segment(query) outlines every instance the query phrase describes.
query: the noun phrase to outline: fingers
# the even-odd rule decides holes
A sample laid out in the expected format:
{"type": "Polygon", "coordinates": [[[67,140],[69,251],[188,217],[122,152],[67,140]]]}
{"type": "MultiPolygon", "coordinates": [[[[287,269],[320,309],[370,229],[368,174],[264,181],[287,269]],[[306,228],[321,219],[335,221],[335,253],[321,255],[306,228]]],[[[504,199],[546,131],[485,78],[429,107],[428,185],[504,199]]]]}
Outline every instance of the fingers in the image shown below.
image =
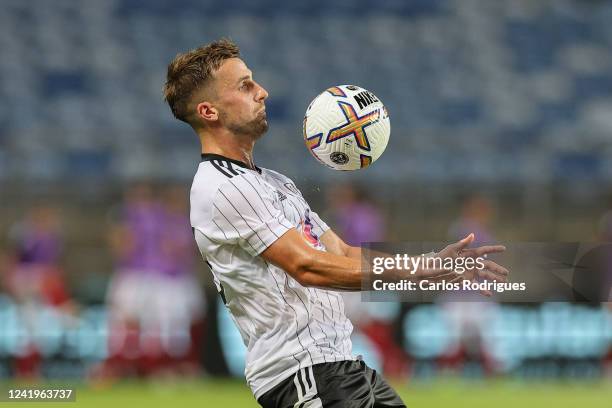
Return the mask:
{"type": "Polygon", "coordinates": [[[475,237],[473,233],[470,233],[470,234],[461,240],[454,244],[452,244],[453,249],[458,253],[466,248],[474,241],[475,237]]]}
{"type": "Polygon", "coordinates": [[[483,270],[488,270],[496,274],[504,277],[509,275],[509,270],[504,267],[498,264],[491,260],[486,260],[482,262],[484,266],[483,270]]]}
{"type": "Polygon", "coordinates": [[[483,296],[490,297],[494,294],[489,290],[480,290],[480,292],[483,296]]]}
{"type": "Polygon", "coordinates": [[[476,248],[466,249],[462,251],[461,256],[464,257],[480,257],[485,256],[488,254],[505,252],[506,247],[502,245],[486,245],[488,246],[483,246],[476,248]]]}
{"type": "Polygon", "coordinates": [[[507,282],[507,276],[509,275],[509,271],[504,267],[490,260],[483,261],[484,267],[485,268],[477,270],[477,275],[482,278],[490,280],[497,280],[503,282],[507,282]]]}
{"type": "Polygon", "coordinates": [[[455,271],[446,269],[427,269],[422,271],[421,277],[429,280],[436,281],[447,280],[456,276],[457,275],[455,271]]]}
{"type": "Polygon", "coordinates": [[[464,280],[465,280],[463,276],[455,274],[455,275],[456,276],[449,280],[450,283],[461,282],[464,280]]]}
{"type": "MultiPolygon", "coordinates": [[[[470,269],[471,273],[475,273],[480,277],[490,280],[497,280],[506,282],[509,271],[504,267],[491,260],[482,260],[483,267],[482,269],[476,268],[470,269]]],[[[461,276],[464,274],[451,269],[440,269],[433,268],[429,269],[423,269],[419,277],[424,278],[440,280],[453,278],[458,275],[461,276]]]]}
{"type": "Polygon", "coordinates": [[[500,253],[505,251],[506,247],[502,245],[487,245],[475,248],[467,248],[474,242],[475,238],[474,233],[471,233],[459,241],[446,247],[441,253],[446,253],[450,252],[453,256],[470,257],[476,258],[477,257],[485,257],[486,259],[487,254],[500,253]]]}
{"type": "Polygon", "coordinates": [[[494,281],[500,282],[504,283],[508,281],[506,276],[499,275],[488,270],[485,269],[477,271],[477,275],[481,280],[494,281]]]}

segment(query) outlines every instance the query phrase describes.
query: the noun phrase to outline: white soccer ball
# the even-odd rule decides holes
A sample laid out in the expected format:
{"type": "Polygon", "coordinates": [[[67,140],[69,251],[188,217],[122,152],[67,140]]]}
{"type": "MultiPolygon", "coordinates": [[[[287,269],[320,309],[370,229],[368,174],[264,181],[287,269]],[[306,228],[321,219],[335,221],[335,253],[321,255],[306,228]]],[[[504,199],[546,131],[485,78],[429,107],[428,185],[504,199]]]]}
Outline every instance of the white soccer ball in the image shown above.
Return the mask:
{"type": "Polygon", "coordinates": [[[355,170],[366,167],[378,159],[386,148],[390,134],[390,121],[388,113],[382,102],[372,93],[362,88],[352,85],[341,85],[331,87],[316,97],[307,108],[303,123],[303,134],[306,145],[315,158],[330,168],[337,170],[355,170]]]}

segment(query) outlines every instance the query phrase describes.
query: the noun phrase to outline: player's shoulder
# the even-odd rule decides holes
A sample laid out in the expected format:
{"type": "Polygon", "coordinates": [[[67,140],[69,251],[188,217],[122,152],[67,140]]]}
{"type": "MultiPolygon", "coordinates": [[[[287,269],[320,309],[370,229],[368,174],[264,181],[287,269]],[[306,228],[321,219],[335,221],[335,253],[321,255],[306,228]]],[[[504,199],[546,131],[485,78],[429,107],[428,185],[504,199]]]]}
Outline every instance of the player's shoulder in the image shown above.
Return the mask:
{"type": "Polygon", "coordinates": [[[193,180],[190,195],[191,211],[190,211],[192,226],[196,227],[208,224],[214,215],[214,207],[223,208],[223,206],[230,206],[242,201],[252,201],[251,197],[255,197],[263,184],[258,178],[260,177],[259,169],[255,171],[248,168],[244,163],[217,155],[208,154],[203,156],[193,180]]]}
{"type": "Polygon", "coordinates": [[[270,169],[266,168],[262,168],[262,174],[265,176],[270,177],[282,183],[289,183],[295,186],[295,182],[289,177],[277,171],[270,169]]]}
{"type": "Polygon", "coordinates": [[[267,168],[262,168],[262,173],[278,179],[280,180],[287,181],[292,181],[290,178],[283,174],[275,170],[274,170],[267,168]]]}
{"type": "Polygon", "coordinates": [[[192,205],[194,202],[212,202],[220,191],[237,188],[241,190],[245,189],[258,189],[262,183],[259,180],[261,169],[254,170],[250,169],[243,163],[219,155],[211,154],[205,154],[194,177],[191,192],[192,205]]]}
{"type": "Polygon", "coordinates": [[[290,191],[298,195],[302,195],[296,184],[291,178],[277,171],[265,168],[263,168],[262,173],[265,179],[272,178],[275,182],[275,184],[279,184],[283,186],[290,191]]]}

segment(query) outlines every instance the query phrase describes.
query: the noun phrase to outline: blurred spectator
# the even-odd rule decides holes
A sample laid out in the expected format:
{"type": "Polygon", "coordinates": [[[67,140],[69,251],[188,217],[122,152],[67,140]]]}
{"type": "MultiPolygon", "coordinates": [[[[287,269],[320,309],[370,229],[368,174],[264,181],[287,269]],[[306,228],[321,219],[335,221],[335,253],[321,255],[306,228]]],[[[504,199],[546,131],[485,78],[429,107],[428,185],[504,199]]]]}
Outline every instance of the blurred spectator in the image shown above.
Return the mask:
{"type": "MultiPolygon", "coordinates": [[[[37,331],[36,322],[43,307],[48,307],[63,313],[74,311],[74,304],[70,299],[60,263],[63,249],[62,233],[57,209],[48,204],[40,204],[31,208],[21,221],[16,222],[9,230],[9,247],[5,261],[5,279],[4,284],[8,293],[18,305],[20,318],[29,334],[25,338],[32,339],[37,331]]],[[[35,342],[24,345],[24,352],[15,358],[14,369],[16,376],[39,376],[41,356],[35,342]]]]}
{"type": "Polygon", "coordinates": [[[141,321],[147,313],[147,294],[150,290],[150,278],[155,274],[154,270],[161,265],[160,256],[161,252],[160,237],[162,232],[160,222],[162,213],[161,208],[154,200],[152,187],[144,182],[130,187],[125,194],[125,201],[112,217],[109,239],[115,262],[115,272],[111,280],[107,295],[110,316],[109,357],[106,367],[112,375],[138,374],[142,367],[134,365],[134,361],[141,361],[140,345],[141,321]]]}
{"type": "Polygon", "coordinates": [[[9,232],[9,249],[8,262],[9,266],[7,284],[9,292],[17,301],[24,303],[30,301],[39,302],[54,306],[60,306],[69,300],[62,276],[60,262],[63,246],[59,220],[56,208],[46,205],[38,205],[30,210],[23,219],[12,226],[9,232]]]}
{"type": "Polygon", "coordinates": [[[330,211],[328,215],[328,222],[334,225],[340,236],[347,244],[354,246],[360,246],[362,242],[375,242],[384,240],[386,231],[385,220],[384,216],[379,207],[367,194],[365,189],[353,184],[342,184],[334,186],[328,190],[327,195],[328,207],[330,211]]]}
{"type": "MultiPolygon", "coordinates": [[[[475,301],[465,301],[467,295],[462,293],[461,297],[464,301],[456,302],[449,301],[443,304],[442,309],[446,320],[454,329],[457,334],[456,342],[453,342],[438,361],[440,368],[454,370],[468,376],[490,374],[495,371],[496,365],[486,348],[484,340],[486,336],[486,331],[495,317],[496,307],[491,303],[486,303],[480,294],[467,294],[475,301]]],[[[455,241],[472,233],[476,236],[472,246],[478,246],[495,243],[495,238],[490,226],[495,213],[493,205],[488,198],[476,193],[465,197],[461,206],[461,211],[458,219],[451,223],[446,237],[451,241],[455,241]]]]}
{"type": "Polygon", "coordinates": [[[204,293],[195,275],[198,250],[194,240],[189,217],[189,209],[188,192],[183,186],[170,186],[165,189],[164,194],[165,224],[162,241],[165,264],[158,281],[158,289],[155,296],[157,313],[159,317],[162,330],[162,342],[165,352],[182,363],[181,368],[191,372],[196,369],[198,363],[204,326],[205,310],[204,293]]]}
{"type": "Polygon", "coordinates": [[[106,367],[114,374],[128,374],[145,375],[161,373],[188,367],[192,371],[196,368],[198,359],[196,351],[199,344],[195,344],[193,336],[201,329],[203,314],[203,304],[201,292],[193,275],[195,251],[187,213],[186,192],[171,188],[167,190],[163,201],[157,198],[151,185],[140,182],[126,191],[125,201],[111,227],[110,242],[116,261],[116,270],[109,287],[108,297],[111,331],[109,348],[111,357],[106,367]]]}
{"type": "Polygon", "coordinates": [[[608,208],[601,217],[599,221],[598,230],[598,235],[599,241],[608,242],[612,242],[612,193],[610,193],[607,202],[608,208]]]}
{"type": "MultiPolygon", "coordinates": [[[[368,196],[365,189],[353,184],[334,185],[327,193],[327,197],[329,212],[327,221],[346,243],[353,246],[358,246],[366,242],[379,242],[384,240],[386,234],[385,217],[379,206],[368,196]]],[[[362,302],[361,292],[346,292],[342,294],[345,302],[345,312],[358,330],[365,334],[374,345],[382,363],[383,370],[386,376],[393,377],[403,377],[408,371],[406,355],[399,343],[395,330],[394,322],[398,317],[399,309],[395,303],[374,303],[362,302]]]]}
{"type": "MultiPolygon", "coordinates": [[[[601,216],[598,227],[598,235],[599,241],[610,243],[612,240],[612,193],[610,193],[608,199],[608,210],[601,216]]],[[[605,280],[602,284],[603,289],[608,291],[608,297],[609,301],[605,303],[608,309],[612,312],[612,253],[608,253],[607,256],[608,259],[607,264],[607,273],[604,274],[605,280]]],[[[612,362],[612,344],[610,350],[610,359],[612,362]]]]}
{"type": "Polygon", "coordinates": [[[475,239],[472,246],[479,246],[492,243],[494,242],[494,237],[491,231],[491,222],[495,214],[493,206],[488,198],[478,194],[473,194],[465,198],[461,206],[461,213],[458,219],[453,222],[449,228],[448,235],[449,240],[454,241],[461,239],[471,233],[475,233],[475,239]]]}

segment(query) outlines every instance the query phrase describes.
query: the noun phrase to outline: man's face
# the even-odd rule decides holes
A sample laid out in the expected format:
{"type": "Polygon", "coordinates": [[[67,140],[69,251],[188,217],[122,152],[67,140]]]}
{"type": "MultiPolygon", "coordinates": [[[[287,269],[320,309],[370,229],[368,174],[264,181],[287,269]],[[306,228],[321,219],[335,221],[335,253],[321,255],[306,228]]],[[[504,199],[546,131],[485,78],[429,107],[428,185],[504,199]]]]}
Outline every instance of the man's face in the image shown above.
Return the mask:
{"type": "Polygon", "coordinates": [[[214,74],[214,90],[216,95],[214,105],[219,111],[219,120],[222,125],[236,134],[250,136],[256,139],[262,136],[268,129],[265,107],[265,100],[268,96],[267,91],[252,79],[252,73],[240,58],[231,58],[224,61],[219,69],[214,74]]]}

